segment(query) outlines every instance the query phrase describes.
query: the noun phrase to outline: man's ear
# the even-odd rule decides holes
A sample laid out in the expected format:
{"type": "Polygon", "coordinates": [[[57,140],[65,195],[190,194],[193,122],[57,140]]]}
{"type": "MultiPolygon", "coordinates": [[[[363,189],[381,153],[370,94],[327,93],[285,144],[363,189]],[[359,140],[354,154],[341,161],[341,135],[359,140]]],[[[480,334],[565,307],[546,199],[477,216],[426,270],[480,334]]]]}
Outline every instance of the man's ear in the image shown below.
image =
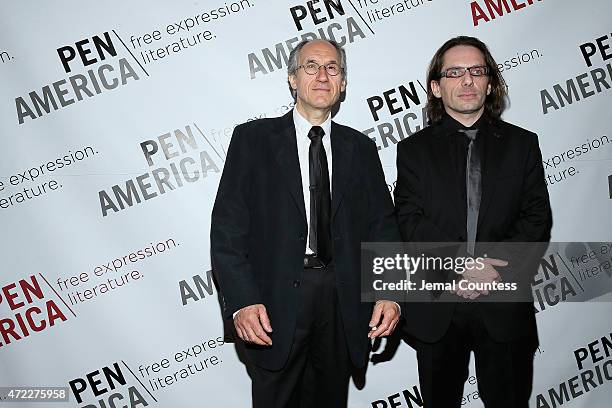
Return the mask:
{"type": "Polygon", "coordinates": [[[295,75],[296,74],[290,74],[288,77],[288,81],[290,85],[291,89],[293,89],[295,92],[297,89],[297,79],[295,75]]]}
{"type": "Polygon", "coordinates": [[[441,97],[440,86],[438,81],[436,80],[431,80],[430,84],[432,91],[433,95],[437,98],[439,98],[441,97]]]}
{"type": "Polygon", "coordinates": [[[344,92],[345,91],[347,82],[345,78],[343,78],[341,85],[341,89],[340,87],[341,92],[344,92]]]}

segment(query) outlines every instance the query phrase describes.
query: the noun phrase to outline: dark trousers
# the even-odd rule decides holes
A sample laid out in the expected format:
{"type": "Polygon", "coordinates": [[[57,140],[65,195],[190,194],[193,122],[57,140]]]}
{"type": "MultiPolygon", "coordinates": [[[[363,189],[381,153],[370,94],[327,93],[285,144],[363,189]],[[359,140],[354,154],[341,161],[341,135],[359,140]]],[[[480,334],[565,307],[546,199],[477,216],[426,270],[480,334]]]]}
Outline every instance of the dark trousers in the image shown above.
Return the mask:
{"type": "Polygon", "coordinates": [[[270,371],[248,362],[252,383],[253,408],[260,408],[339,408],[346,407],[350,374],[352,367],[347,347],[336,293],[334,269],[330,266],[322,269],[305,269],[299,289],[300,295],[296,328],[291,351],[286,364],[280,371],[270,371]]]}
{"type": "Polygon", "coordinates": [[[534,354],[537,347],[537,334],[507,342],[498,342],[490,337],[484,325],[479,309],[483,306],[476,303],[459,303],[456,307],[449,329],[442,339],[435,343],[418,343],[417,348],[417,356],[420,386],[426,408],[461,408],[464,384],[468,377],[470,353],[474,351],[478,392],[486,408],[526,408],[532,391],[533,363],[534,354]]]}

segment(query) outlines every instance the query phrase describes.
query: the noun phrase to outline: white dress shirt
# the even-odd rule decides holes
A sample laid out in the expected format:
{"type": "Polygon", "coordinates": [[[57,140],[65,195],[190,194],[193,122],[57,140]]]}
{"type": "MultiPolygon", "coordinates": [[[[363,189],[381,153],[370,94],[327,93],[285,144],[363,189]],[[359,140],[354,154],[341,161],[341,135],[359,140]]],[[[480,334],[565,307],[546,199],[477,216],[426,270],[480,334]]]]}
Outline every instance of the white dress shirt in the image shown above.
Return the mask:
{"type": "MultiPolygon", "coordinates": [[[[302,188],[306,214],[307,226],[307,241],[309,245],[306,246],[306,254],[312,254],[310,239],[310,192],[309,187],[310,183],[309,174],[309,149],[311,141],[308,136],[309,132],[314,125],[313,125],[299,113],[297,109],[293,109],[293,117],[296,134],[298,155],[302,184],[302,188]]],[[[331,112],[328,117],[320,126],[325,132],[322,140],[328,162],[329,182],[331,187],[332,165],[331,134],[331,112]]]]}

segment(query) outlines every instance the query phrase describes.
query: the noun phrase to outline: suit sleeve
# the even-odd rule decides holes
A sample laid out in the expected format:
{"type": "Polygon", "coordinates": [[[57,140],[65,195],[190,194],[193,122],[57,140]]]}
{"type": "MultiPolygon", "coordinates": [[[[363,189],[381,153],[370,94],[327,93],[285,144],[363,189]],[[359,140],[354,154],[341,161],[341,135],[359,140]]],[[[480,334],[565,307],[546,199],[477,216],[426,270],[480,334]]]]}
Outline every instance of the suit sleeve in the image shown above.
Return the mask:
{"type": "MultiPolygon", "coordinates": [[[[370,242],[398,242],[401,240],[390,194],[385,179],[383,170],[377,150],[374,142],[368,141],[365,150],[364,161],[368,195],[368,204],[367,237],[365,241],[370,242]]],[[[401,311],[401,307],[398,302],[404,301],[397,293],[384,291],[375,291],[366,297],[371,301],[388,300],[395,301],[401,311]]],[[[362,287],[372,288],[372,278],[393,281],[400,279],[396,276],[392,276],[388,273],[376,276],[370,275],[366,281],[365,286],[362,287]]],[[[371,263],[374,252],[367,254],[362,252],[362,262],[371,263]]],[[[364,295],[366,292],[362,292],[362,299],[364,295]]]]}
{"type": "Polygon", "coordinates": [[[252,267],[249,261],[249,244],[250,220],[251,216],[249,208],[250,180],[253,169],[248,135],[243,126],[237,126],[233,133],[213,209],[211,220],[210,240],[211,244],[211,262],[213,271],[219,283],[223,299],[223,310],[226,318],[231,318],[232,314],[243,307],[253,304],[262,303],[258,287],[254,278],[252,267]]]}
{"type": "Polygon", "coordinates": [[[377,150],[376,146],[373,142],[368,144],[366,151],[366,159],[368,178],[369,205],[368,234],[368,241],[373,242],[398,242],[401,240],[394,211],[393,203],[386,183],[383,170],[377,150]]]}
{"type": "Polygon", "coordinates": [[[540,260],[549,245],[545,244],[551,239],[552,215],[547,187],[545,180],[541,151],[539,147],[537,135],[531,134],[524,171],[525,175],[522,190],[520,194],[521,199],[519,214],[517,218],[508,230],[501,243],[497,245],[490,256],[502,258],[509,261],[509,266],[498,270],[503,280],[527,284],[537,270],[540,260]]]}
{"type": "Polygon", "coordinates": [[[425,209],[425,183],[427,182],[425,174],[425,167],[419,163],[417,148],[409,138],[398,144],[397,153],[397,180],[394,195],[396,212],[402,239],[408,242],[450,242],[455,241],[428,219],[425,209]]]}
{"type": "Polygon", "coordinates": [[[534,134],[530,140],[530,144],[524,171],[525,175],[523,186],[519,217],[517,219],[510,228],[504,241],[517,242],[546,242],[550,240],[550,234],[552,226],[552,216],[548,192],[545,180],[542,158],[537,136],[534,134]]]}

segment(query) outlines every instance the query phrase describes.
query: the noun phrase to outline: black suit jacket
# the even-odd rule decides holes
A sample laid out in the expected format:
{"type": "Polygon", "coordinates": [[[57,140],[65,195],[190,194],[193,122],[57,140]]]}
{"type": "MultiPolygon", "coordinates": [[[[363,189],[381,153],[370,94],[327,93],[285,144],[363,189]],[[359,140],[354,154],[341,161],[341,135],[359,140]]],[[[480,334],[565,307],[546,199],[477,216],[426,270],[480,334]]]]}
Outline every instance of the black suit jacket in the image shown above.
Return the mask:
{"type": "MultiPolygon", "coordinates": [[[[293,116],[291,111],[280,118],[256,120],[237,126],[233,134],[212,214],[211,239],[212,268],[218,279],[224,301],[224,313],[227,319],[236,311],[248,305],[260,303],[265,305],[271,321],[273,347],[246,346],[251,358],[256,364],[268,369],[280,369],[288,358],[296,323],[299,286],[303,271],[303,262],[306,246],[307,227],[293,116]]],[[[332,122],[331,132],[332,162],[332,233],[337,292],[347,341],[352,361],[360,367],[367,362],[368,342],[367,333],[372,305],[360,301],[360,242],[365,241],[398,241],[399,235],[394,210],[375,145],[372,141],[358,131],[332,122]]]]}
{"type": "MultiPolygon", "coordinates": [[[[477,254],[482,253],[478,243],[533,242],[547,242],[550,238],[552,217],[537,135],[503,121],[484,118],[479,133],[482,143],[482,192],[477,231],[477,254]]],[[[451,131],[450,116],[424,129],[399,143],[397,153],[398,178],[394,193],[396,209],[402,237],[405,241],[422,242],[465,242],[467,205],[465,201],[465,177],[457,171],[452,137],[459,137],[451,131]]],[[[508,341],[521,336],[537,336],[533,303],[484,302],[479,305],[488,331],[498,341],[508,341]]],[[[422,341],[435,342],[443,336],[450,323],[455,303],[407,303],[402,311],[407,321],[406,330],[422,341]]],[[[497,244],[498,250],[488,247],[488,256],[509,260],[507,268],[497,268],[503,281],[519,283],[520,287],[530,289],[529,283],[537,269],[538,254],[530,253],[529,257],[512,250],[504,252],[504,246],[497,244]]],[[[529,251],[540,251],[543,246],[530,246],[529,251]]]]}

